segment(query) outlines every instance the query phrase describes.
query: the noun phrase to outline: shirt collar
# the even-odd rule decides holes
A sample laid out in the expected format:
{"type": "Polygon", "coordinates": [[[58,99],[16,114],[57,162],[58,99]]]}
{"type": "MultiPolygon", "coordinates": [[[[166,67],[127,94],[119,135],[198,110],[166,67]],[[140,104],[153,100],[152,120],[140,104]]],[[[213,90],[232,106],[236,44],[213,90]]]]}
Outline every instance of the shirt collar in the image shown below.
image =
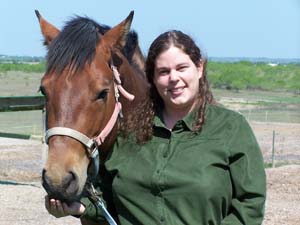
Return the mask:
{"type": "MultiPolygon", "coordinates": [[[[193,129],[195,114],[197,112],[193,111],[187,115],[182,119],[178,121],[177,122],[174,126],[173,130],[181,129],[188,130],[192,131],[193,129]]],[[[165,128],[167,129],[163,121],[162,110],[158,110],[156,114],[154,120],[154,126],[157,127],[165,128]]]]}

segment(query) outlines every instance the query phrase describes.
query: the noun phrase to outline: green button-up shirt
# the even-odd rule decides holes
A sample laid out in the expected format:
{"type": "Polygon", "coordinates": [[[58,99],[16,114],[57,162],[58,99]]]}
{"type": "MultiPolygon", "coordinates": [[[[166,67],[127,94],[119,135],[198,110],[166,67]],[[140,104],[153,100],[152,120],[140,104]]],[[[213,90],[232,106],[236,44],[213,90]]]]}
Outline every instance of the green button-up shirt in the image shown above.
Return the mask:
{"type": "MultiPolygon", "coordinates": [[[[166,128],[160,116],[156,117],[154,123],[154,135],[152,140],[140,146],[130,139],[125,140],[120,138],[116,141],[111,155],[105,164],[107,173],[103,181],[102,188],[107,205],[115,207],[119,222],[123,225],[142,224],[148,225],[167,224],[177,225],[186,224],[196,225],[243,224],[251,225],[262,224],[266,191],[266,182],[262,154],[250,127],[242,115],[219,106],[208,105],[206,111],[206,120],[201,132],[197,133],[192,132],[192,126],[194,118],[192,113],[176,123],[171,132],[166,128]]],[[[87,209],[84,216],[88,218],[101,216],[100,210],[95,210],[86,200],[87,209]]]]}

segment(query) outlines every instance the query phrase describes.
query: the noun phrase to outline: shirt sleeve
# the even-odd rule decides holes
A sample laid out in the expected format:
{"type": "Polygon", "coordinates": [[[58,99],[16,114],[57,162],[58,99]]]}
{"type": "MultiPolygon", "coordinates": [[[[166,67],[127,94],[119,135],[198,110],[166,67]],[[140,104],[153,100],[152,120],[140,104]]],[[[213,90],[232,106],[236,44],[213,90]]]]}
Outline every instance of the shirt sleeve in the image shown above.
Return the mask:
{"type": "Polygon", "coordinates": [[[266,194],[266,180],[263,159],[261,151],[251,128],[248,123],[242,115],[238,115],[228,128],[231,134],[229,138],[228,146],[230,154],[229,165],[232,183],[233,193],[231,207],[227,216],[223,220],[221,224],[224,225],[236,225],[240,224],[247,225],[251,225],[262,224],[264,213],[264,209],[266,194]]]}

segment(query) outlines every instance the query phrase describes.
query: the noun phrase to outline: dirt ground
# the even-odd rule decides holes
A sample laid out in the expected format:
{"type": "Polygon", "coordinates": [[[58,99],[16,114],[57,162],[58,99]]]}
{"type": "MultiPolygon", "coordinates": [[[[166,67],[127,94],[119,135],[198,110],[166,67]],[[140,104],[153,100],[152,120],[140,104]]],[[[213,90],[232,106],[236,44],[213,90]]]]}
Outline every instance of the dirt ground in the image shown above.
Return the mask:
{"type": "MultiPolygon", "coordinates": [[[[23,140],[0,138],[0,225],[20,225],[24,224],[37,225],[53,224],[60,225],[71,225],[80,224],[78,219],[70,217],[68,218],[57,219],[48,214],[44,207],[44,197],[45,193],[40,184],[40,174],[44,163],[43,156],[43,146],[40,141],[34,140],[23,140]]],[[[278,167],[266,169],[267,179],[267,190],[266,213],[263,225],[300,225],[300,124],[276,123],[260,123],[256,122],[251,124],[262,150],[265,161],[270,163],[272,160],[272,145],[273,129],[275,132],[275,162],[278,167]]]]}

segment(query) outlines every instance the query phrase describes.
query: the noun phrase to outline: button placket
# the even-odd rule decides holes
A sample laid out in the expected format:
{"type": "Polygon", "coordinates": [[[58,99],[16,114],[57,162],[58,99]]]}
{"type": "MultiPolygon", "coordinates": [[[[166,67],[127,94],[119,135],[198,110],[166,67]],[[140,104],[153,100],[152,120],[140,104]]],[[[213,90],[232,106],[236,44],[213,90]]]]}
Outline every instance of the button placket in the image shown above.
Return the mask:
{"type": "Polygon", "coordinates": [[[166,144],[162,143],[160,144],[159,145],[157,151],[157,160],[156,167],[153,174],[152,181],[153,194],[157,197],[161,190],[160,187],[162,181],[161,178],[162,170],[164,165],[164,161],[160,159],[163,157],[161,157],[162,153],[166,147],[166,144]]]}
{"type": "Polygon", "coordinates": [[[164,224],[165,222],[165,215],[164,211],[165,205],[163,196],[164,178],[164,169],[167,162],[167,158],[165,157],[164,156],[167,151],[168,151],[169,147],[168,148],[168,143],[161,143],[158,147],[158,155],[157,157],[159,161],[158,161],[156,170],[154,171],[153,178],[153,182],[154,194],[156,197],[156,201],[158,216],[158,220],[159,224],[164,224]]]}

